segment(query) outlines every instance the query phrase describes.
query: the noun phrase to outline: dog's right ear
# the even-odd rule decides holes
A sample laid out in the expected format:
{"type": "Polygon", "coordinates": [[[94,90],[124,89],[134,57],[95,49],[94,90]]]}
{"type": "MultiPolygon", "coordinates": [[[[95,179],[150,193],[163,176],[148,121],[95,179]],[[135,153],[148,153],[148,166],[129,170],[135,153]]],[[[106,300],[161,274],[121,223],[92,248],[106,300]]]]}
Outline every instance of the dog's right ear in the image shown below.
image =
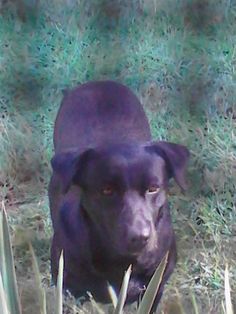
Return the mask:
{"type": "Polygon", "coordinates": [[[72,183],[76,182],[76,184],[80,184],[80,179],[83,175],[86,170],[88,162],[97,157],[96,151],[93,149],[89,149],[81,154],[77,152],[73,151],[69,151],[56,154],[51,160],[51,164],[54,172],[58,175],[60,179],[60,183],[62,187],[62,193],[66,193],[72,183]]]}

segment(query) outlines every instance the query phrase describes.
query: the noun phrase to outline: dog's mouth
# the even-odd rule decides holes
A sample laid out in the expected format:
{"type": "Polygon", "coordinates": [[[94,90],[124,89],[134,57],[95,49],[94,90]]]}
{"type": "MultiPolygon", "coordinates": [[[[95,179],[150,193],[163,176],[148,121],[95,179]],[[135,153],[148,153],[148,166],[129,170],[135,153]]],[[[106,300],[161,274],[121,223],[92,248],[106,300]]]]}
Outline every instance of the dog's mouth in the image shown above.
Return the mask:
{"type": "Polygon", "coordinates": [[[132,251],[130,250],[125,252],[121,255],[124,257],[126,257],[135,259],[143,252],[141,251],[134,250],[132,251]]]}
{"type": "Polygon", "coordinates": [[[134,260],[135,260],[147,250],[148,244],[142,247],[138,246],[131,246],[127,244],[126,248],[124,248],[121,250],[119,250],[119,255],[124,258],[130,258],[134,260]]]}
{"type": "Polygon", "coordinates": [[[134,246],[132,247],[128,246],[127,253],[127,255],[131,256],[136,257],[143,253],[143,250],[144,252],[146,246],[142,247],[142,248],[134,246]]]}

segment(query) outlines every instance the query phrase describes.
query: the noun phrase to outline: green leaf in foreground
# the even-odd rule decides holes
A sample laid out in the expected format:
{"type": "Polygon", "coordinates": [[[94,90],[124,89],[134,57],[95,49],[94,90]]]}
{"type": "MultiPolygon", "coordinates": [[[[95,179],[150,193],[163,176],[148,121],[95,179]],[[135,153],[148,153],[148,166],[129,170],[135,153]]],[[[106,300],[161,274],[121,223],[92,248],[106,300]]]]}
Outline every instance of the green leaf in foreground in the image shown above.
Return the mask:
{"type": "Polygon", "coordinates": [[[118,299],[117,305],[114,311],[114,314],[120,314],[122,313],[125,302],[127,295],[127,291],[130,277],[131,273],[131,264],[125,273],[122,284],[120,292],[118,299]]]}
{"type": "Polygon", "coordinates": [[[151,279],[145,292],[141,302],[138,309],[137,314],[147,314],[149,313],[151,309],[157,293],[161,284],[164,272],[165,271],[168,259],[169,252],[166,253],[166,254],[159,265],[151,279]]]}
{"type": "Polygon", "coordinates": [[[59,260],[59,265],[57,281],[56,294],[56,314],[62,314],[63,312],[63,279],[64,263],[63,252],[62,250],[59,260]]]}
{"type": "Polygon", "coordinates": [[[118,302],[118,298],[115,291],[113,287],[108,283],[108,290],[112,303],[114,308],[116,308],[118,302]]]}
{"type": "Polygon", "coordinates": [[[199,314],[198,306],[197,303],[196,298],[194,293],[192,291],[191,296],[193,307],[193,309],[195,314],[199,314]]]}
{"type": "Polygon", "coordinates": [[[229,275],[228,266],[226,263],[225,274],[225,296],[226,310],[226,314],[233,314],[233,308],[231,298],[230,292],[231,288],[230,290],[229,275]]]}
{"type": "Polygon", "coordinates": [[[87,291],[87,295],[89,296],[90,301],[92,305],[93,311],[93,313],[104,314],[106,313],[101,309],[99,305],[94,299],[92,295],[89,291],[87,291]]]}
{"type": "Polygon", "coordinates": [[[19,301],[19,297],[16,279],[15,269],[14,265],[13,256],[10,238],[9,228],[7,220],[4,202],[2,202],[0,213],[0,270],[2,278],[3,287],[5,292],[6,297],[9,311],[12,314],[21,314],[21,309],[19,301]]]}
{"type": "Polygon", "coordinates": [[[31,244],[29,244],[30,251],[32,256],[32,264],[35,276],[37,291],[39,303],[40,309],[40,313],[42,314],[46,314],[46,298],[45,291],[42,286],[41,281],[41,277],[37,261],[33,248],[31,244]]]}
{"type": "Polygon", "coordinates": [[[0,313],[3,314],[10,314],[8,310],[7,303],[6,295],[4,290],[3,285],[1,273],[0,271],[0,313]]]}

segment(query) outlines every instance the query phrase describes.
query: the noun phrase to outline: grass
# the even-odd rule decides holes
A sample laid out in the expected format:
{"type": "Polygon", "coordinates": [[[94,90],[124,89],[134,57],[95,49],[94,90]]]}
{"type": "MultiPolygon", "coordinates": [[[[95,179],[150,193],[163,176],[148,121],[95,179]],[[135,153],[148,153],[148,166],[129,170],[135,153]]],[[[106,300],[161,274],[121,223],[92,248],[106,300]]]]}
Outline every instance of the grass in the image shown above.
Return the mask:
{"type": "MultiPolygon", "coordinates": [[[[74,86],[79,82],[96,79],[114,79],[129,85],[141,99],[151,123],[153,137],[186,144],[191,150],[192,157],[189,167],[189,190],[182,196],[176,186],[171,182],[170,197],[173,220],[178,242],[178,265],[165,291],[160,312],[167,313],[197,313],[225,313],[221,304],[224,299],[224,269],[227,262],[234,308],[236,301],[234,297],[236,290],[235,240],[236,235],[235,210],[236,164],[235,125],[236,117],[235,44],[235,28],[236,2],[227,0],[208,1],[184,0],[160,0],[120,1],[95,0],[88,2],[83,0],[53,1],[42,0],[35,7],[33,1],[25,1],[20,13],[13,0],[3,4],[0,15],[0,197],[4,199],[9,218],[14,250],[19,287],[25,313],[34,313],[35,291],[28,240],[32,239],[49,302],[51,297],[49,254],[51,230],[46,190],[51,171],[50,160],[53,153],[52,144],[53,122],[62,97],[61,90],[74,86]]],[[[68,297],[68,313],[73,313],[74,301],[68,297]]],[[[89,304],[80,311],[89,314],[89,304]]]]}

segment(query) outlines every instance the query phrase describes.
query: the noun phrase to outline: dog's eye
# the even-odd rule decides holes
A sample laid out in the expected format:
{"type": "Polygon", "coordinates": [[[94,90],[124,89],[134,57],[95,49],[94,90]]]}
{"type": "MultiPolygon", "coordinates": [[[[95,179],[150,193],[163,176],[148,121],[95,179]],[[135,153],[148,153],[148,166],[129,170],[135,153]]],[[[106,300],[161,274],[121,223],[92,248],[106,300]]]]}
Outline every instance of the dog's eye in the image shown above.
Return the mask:
{"type": "Polygon", "coordinates": [[[109,196],[113,194],[114,190],[111,186],[107,186],[102,189],[102,194],[106,196],[109,196]]]}
{"type": "Polygon", "coordinates": [[[156,185],[152,185],[148,187],[147,192],[149,194],[154,194],[159,192],[160,188],[160,187],[156,185]]]}

